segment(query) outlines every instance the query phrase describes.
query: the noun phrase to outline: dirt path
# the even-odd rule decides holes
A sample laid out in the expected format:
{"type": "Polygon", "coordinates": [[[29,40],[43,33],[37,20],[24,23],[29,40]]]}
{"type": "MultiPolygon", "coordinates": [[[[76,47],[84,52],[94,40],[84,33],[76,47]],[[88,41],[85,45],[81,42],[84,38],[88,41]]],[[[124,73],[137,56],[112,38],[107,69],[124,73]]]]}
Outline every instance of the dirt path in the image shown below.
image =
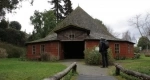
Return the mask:
{"type": "Polygon", "coordinates": [[[77,62],[77,71],[79,74],[78,79],[76,80],[116,80],[113,76],[109,76],[107,72],[108,72],[108,68],[102,68],[99,66],[91,66],[87,65],[82,61],[84,60],[64,60],[61,62],[65,65],[69,66],[71,63],[76,62],[77,62]]]}

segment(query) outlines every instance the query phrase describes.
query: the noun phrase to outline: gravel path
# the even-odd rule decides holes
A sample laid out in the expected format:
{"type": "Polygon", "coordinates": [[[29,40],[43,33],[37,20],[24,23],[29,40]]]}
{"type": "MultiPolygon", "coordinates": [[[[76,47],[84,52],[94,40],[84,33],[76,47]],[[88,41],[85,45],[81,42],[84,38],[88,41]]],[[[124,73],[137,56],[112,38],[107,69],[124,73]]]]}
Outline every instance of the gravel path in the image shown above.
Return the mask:
{"type": "Polygon", "coordinates": [[[110,76],[107,74],[108,70],[107,68],[102,68],[99,66],[93,66],[87,65],[82,61],[84,60],[64,60],[61,62],[65,65],[69,66],[71,63],[76,62],[77,62],[77,71],[79,74],[78,78],[76,79],[79,80],[117,80],[112,76],[110,76]]]}

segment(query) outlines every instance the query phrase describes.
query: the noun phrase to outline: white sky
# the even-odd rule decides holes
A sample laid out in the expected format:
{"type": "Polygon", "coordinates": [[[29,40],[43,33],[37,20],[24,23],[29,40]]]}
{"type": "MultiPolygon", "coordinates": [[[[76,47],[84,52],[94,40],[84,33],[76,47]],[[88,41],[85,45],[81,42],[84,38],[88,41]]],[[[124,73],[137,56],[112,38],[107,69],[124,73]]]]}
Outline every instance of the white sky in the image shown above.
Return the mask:
{"type": "MultiPolygon", "coordinates": [[[[133,35],[137,38],[141,37],[140,36],[138,31],[137,28],[130,26],[129,25],[128,20],[136,15],[141,14],[143,14],[147,12],[150,12],[150,0],[71,0],[73,9],[75,9],[78,5],[90,15],[94,18],[96,18],[102,21],[105,25],[110,27],[116,32],[120,33],[120,34],[128,30],[130,30],[132,35],[133,35]]],[[[50,10],[48,9],[52,8],[52,4],[51,6],[47,1],[48,0],[34,0],[34,3],[32,7],[30,3],[29,5],[29,2],[23,2],[22,4],[22,8],[16,10],[17,13],[15,14],[9,14],[7,15],[7,19],[9,19],[9,21],[18,21],[22,25],[22,29],[20,30],[25,31],[25,29],[27,33],[31,33],[34,27],[30,24],[30,16],[32,16],[33,15],[35,10],[44,11],[45,9],[50,10]]]]}

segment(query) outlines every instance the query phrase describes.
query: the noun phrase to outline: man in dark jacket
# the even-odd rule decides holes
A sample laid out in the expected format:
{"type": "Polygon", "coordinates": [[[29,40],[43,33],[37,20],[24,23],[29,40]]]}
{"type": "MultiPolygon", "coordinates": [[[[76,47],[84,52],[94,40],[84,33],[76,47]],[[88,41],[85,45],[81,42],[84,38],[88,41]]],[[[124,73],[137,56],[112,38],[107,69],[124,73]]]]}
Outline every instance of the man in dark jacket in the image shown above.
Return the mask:
{"type": "Polygon", "coordinates": [[[107,53],[108,46],[107,48],[105,41],[107,41],[103,38],[101,38],[100,40],[99,49],[100,54],[101,52],[102,60],[102,68],[107,67],[108,67],[108,60],[107,56],[108,52],[107,53]]]}

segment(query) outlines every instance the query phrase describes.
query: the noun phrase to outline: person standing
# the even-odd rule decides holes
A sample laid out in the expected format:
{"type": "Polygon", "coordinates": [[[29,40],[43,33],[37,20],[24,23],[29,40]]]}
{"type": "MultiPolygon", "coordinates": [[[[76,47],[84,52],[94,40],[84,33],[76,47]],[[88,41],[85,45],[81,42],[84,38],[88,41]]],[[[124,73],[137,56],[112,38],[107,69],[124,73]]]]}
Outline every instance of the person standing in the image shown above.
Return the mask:
{"type": "Polygon", "coordinates": [[[108,66],[108,59],[107,54],[108,54],[107,50],[109,47],[107,40],[103,38],[100,39],[99,48],[99,52],[101,53],[102,59],[102,67],[101,68],[109,67],[108,66]]]}

